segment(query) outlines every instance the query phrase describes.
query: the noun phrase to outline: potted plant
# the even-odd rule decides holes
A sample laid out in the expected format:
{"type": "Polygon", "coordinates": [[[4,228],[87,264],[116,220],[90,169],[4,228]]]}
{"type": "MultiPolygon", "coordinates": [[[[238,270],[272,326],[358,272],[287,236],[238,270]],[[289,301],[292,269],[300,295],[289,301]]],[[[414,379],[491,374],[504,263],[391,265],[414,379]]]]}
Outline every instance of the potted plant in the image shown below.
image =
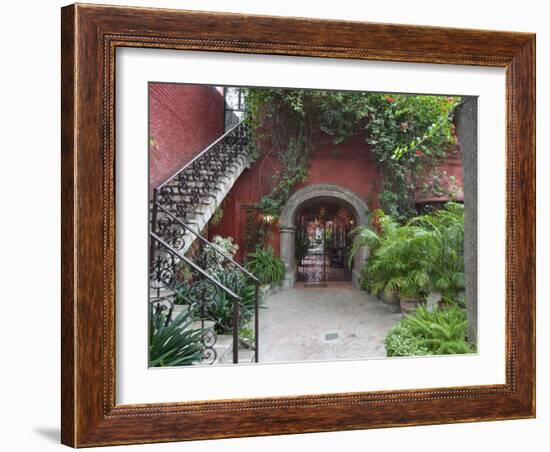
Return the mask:
{"type": "Polygon", "coordinates": [[[399,302],[400,308],[402,313],[406,314],[410,314],[414,312],[420,305],[424,298],[418,288],[413,285],[405,285],[400,288],[399,293],[399,302]]]}
{"type": "Polygon", "coordinates": [[[383,301],[387,303],[390,308],[391,312],[399,312],[400,310],[400,302],[399,293],[398,291],[386,289],[381,292],[381,297],[383,301]]]}
{"type": "Polygon", "coordinates": [[[285,275],[285,269],[284,264],[271,246],[263,248],[257,248],[256,251],[247,255],[246,267],[254,276],[260,280],[263,298],[269,296],[279,289],[282,281],[285,275]]]}

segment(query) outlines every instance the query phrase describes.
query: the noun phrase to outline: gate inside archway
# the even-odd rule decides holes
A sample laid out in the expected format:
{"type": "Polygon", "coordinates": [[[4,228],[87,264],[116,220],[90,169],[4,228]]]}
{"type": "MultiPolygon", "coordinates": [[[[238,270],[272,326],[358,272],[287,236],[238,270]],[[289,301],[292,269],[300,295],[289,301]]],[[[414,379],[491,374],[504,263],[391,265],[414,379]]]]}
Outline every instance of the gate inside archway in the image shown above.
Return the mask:
{"type": "Polygon", "coordinates": [[[333,202],[318,202],[304,206],[298,213],[296,221],[297,225],[295,243],[295,249],[297,269],[297,281],[302,281],[308,283],[320,283],[332,281],[351,281],[351,267],[349,263],[349,255],[351,247],[351,241],[348,234],[354,226],[356,219],[348,209],[333,202]]]}
{"type": "Polygon", "coordinates": [[[366,256],[366,250],[360,250],[356,255],[351,266],[346,263],[350,244],[348,234],[352,227],[367,224],[367,206],[363,199],[347,188],[330,184],[313,184],[298,190],[289,198],[282,211],[279,228],[280,234],[280,255],[285,265],[286,273],[283,287],[292,288],[296,280],[304,280],[312,282],[320,282],[327,279],[327,268],[329,272],[328,277],[343,280],[351,280],[355,287],[359,285],[360,275],[366,256]],[[306,264],[312,269],[309,273],[306,264]],[[310,257],[307,261],[301,257],[310,257]],[[307,235],[308,243],[304,243],[307,235]],[[327,234],[331,239],[327,241],[327,234]]]}

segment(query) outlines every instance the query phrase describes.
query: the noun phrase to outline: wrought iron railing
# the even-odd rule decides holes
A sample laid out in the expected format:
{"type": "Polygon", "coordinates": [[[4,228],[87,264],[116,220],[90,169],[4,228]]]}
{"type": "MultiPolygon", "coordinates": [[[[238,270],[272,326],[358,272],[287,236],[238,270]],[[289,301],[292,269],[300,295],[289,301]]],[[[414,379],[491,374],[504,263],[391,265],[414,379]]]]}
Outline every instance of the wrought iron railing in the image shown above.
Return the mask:
{"type": "Polygon", "coordinates": [[[201,201],[213,193],[218,189],[217,185],[222,177],[226,176],[238,159],[245,159],[249,157],[249,130],[246,118],[215,141],[164,182],[153,190],[153,216],[157,204],[162,206],[182,220],[190,220],[200,206],[201,201]]]}
{"type": "Polygon", "coordinates": [[[254,361],[259,361],[259,280],[220,249],[201,235],[188,221],[192,221],[193,213],[199,206],[202,198],[209,195],[225,172],[230,170],[239,158],[247,158],[248,133],[246,123],[242,121],[198,155],[173,176],[154,190],[151,208],[150,243],[150,303],[158,308],[168,309],[168,322],[176,305],[182,305],[196,319],[203,334],[204,355],[201,364],[216,363],[217,355],[215,347],[218,333],[231,333],[233,341],[233,363],[239,363],[239,330],[254,315],[254,361]],[[238,288],[242,289],[244,284],[253,285],[253,299],[249,296],[245,299],[236,293],[238,288]],[[216,264],[220,271],[211,273],[211,255],[217,256],[216,264]],[[240,275],[229,279],[227,275],[240,275]]]}

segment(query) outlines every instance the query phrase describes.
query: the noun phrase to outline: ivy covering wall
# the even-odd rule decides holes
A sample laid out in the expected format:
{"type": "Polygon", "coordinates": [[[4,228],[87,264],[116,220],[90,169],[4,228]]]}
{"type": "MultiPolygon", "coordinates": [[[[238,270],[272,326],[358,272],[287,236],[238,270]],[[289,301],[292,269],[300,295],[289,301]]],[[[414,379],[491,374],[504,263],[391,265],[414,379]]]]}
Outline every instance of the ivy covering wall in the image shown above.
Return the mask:
{"type": "Polygon", "coordinates": [[[415,191],[419,180],[455,147],[456,137],[452,120],[453,109],[461,102],[459,97],[313,90],[248,88],[246,92],[246,105],[254,139],[259,153],[272,155],[279,163],[279,171],[274,174],[273,187],[255,206],[263,213],[277,218],[290,195],[294,186],[306,179],[310,160],[323,140],[331,139],[334,144],[342,144],[353,138],[359,137],[369,145],[381,175],[382,184],[379,194],[379,204],[384,211],[402,222],[417,214],[415,208],[415,191]]]}

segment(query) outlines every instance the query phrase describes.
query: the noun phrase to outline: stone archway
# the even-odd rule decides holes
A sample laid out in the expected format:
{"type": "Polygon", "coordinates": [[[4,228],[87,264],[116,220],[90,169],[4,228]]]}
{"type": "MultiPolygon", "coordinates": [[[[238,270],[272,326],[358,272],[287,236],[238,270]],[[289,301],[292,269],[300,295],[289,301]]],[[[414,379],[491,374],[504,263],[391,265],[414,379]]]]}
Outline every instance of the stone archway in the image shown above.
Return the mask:
{"type": "MultiPolygon", "coordinates": [[[[348,208],[353,213],[357,226],[366,225],[368,207],[364,200],[351,190],[337,185],[329,184],[315,184],[304,187],[293,193],[284,206],[281,215],[279,224],[280,240],[280,255],[286,269],[286,273],[283,288],[293,288],[296,277],[295,246],[296,218],[298,210],[309,203],[321,201],[330,201],[348,208]]],[[[352,284],[358,288],[361,269],[367,256],[367,249],[362,249],[355,255],[352,273],[352,284]]]]}

